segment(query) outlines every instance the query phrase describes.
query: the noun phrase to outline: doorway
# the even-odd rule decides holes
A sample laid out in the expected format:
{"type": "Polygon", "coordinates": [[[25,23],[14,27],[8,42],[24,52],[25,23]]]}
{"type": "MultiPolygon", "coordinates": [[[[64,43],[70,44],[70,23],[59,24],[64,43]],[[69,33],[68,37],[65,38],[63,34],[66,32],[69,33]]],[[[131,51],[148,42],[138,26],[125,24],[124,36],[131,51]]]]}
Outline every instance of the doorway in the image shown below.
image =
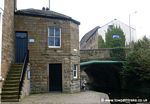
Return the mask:
{"type": "Polygon", "coordinates": [[[49,91],[62,91],[62,64],[49,64],[49,91]]]}
{"type": "Polygon", "coordinates": [[[28,37],[27,32],[16,32],[16,63],[23,63],[24,59],[28,49],[28,37]]]}

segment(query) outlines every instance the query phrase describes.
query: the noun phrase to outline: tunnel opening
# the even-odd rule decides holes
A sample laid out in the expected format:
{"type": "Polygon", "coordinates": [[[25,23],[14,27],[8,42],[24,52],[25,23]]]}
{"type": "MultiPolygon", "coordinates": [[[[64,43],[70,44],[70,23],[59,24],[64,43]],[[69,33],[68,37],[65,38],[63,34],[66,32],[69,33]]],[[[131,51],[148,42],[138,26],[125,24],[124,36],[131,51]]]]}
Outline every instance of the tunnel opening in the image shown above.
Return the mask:
{"type": "MultiPolygon", "coordinates": [[[[143,93],[135,92],[123,89],[123,84],[124,80],[121,75],[120,73],[123,69],[123,62],[117,62],[109,61],[111,62],[105,61],[92,61],[82,64],[81,62],[81,78],[82,80],[84,76],[87,80],[88,84],[90,90],[92,90],[100,92],[107,93],[110,99],[145,99],[145,101],[148,101],[148,99],[150,96],[150,95],[143,93]],[[85,73],[83,76],[82,73],[85,73]]],[[[113,104],[117,104],[119,103],[114,102],[116,103],[110,102],[113,104]]],[[[122,101],[120,104],[124,104],[122,101]]]]}
{"type": "Polygon", "coordinates": [[[88,83],[89,89],[91,90],[107,93],[113,92],[117,92],[121,90],[121,82],[120,75],[119,73],[122,66],[122,63],[105,63],[97,64],[99,63],[96,63],[92,64],[87,67],[83,70],[81,71],[82,74],[82,71],[84,71],[87,75],[88,78],[86,78],[88,83]]]}

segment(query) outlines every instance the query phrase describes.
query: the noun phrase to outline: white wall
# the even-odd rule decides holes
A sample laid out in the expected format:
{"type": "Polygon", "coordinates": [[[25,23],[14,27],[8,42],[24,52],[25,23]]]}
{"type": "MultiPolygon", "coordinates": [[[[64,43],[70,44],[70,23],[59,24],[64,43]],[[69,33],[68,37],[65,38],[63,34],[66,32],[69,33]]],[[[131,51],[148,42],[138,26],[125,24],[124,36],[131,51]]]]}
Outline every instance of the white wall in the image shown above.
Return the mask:
{"type": "Polygon", "coordinates": [[[2,77],[1,76],[1,67],[2,53],[2,21],[4,8],[4,0],[0,0],[0,81],[2,77]]]}
{"type": "MultiPolygon", "coordinates": [[[[124,33],[126,38],[126,43],[127,45],[130,41],[130,32],[129,28],[130,30],[129,26],[123,23],[118,20],[114,20],[105,25],[100,28],[99,27],[98,34],[102,36],[105,41],[105,34],[107,31],[109,25],[111,25],[120,26],[124,33]]],[[[135,34],[136,36],[136,30],[133,28],[131,28],[131,41],[135,41],[136,39],[135,34]]]]}

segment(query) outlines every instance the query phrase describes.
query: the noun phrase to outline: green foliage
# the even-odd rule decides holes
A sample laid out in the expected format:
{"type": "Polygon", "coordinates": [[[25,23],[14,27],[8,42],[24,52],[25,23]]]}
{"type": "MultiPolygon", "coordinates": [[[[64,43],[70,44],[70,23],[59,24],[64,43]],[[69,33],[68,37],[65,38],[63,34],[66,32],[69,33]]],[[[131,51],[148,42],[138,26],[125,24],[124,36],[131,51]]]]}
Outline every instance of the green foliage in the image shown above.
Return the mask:
{"type": "Polygon", "coordinates": [[[150,81],[150,40],[148,38],[144,37],[143,39],[138,41],[139,42],[134,43],[134,46],[132,51],[127,55],[126,60],[126,61],[123,66],[122,74],[126,82],[126,85],[129,85],[130,82],[133,86],[136,86],[132,84],[135,83],[133,84],[138,83],[144,83],[142,82],[146,83],[150,81]]]}
{"type": "Polygon", "coordinates": [[[105,44],[103,39],[101,35],[99,35],[98,38],[98,48],[105,48],[105,44]]]}
{"type": "Polygon", "coordinates": [[[113,28],[108,28],[106,34],[105,33],[106,37],[106,48],[122,47],[125,47],[125,36],[123,31],[120,27],[114,26],[111,27],[113,28]],[[115,38],[114,36],[116,36],[114,35],[119,36],[115,38]]]}
{"type": "Polygon", "coordinates": [[[125,47],[125,36],[123,30],[119,27],[113,25],[112,27],[107,29],[107,31],[105,35],[106,35],[106,39],[105,46],[107,48],[115,48],[111,50],[113,51],[110,52],[110,56],[112,57],[112,60],[125,60],[125,52],[124,48],[121,47],[125,47]]]}
{"type": "Polygon", "coordinates": [[[125,49],[123,48],[113,48],[110,53],[111,59],[112,60],[119,60],[117,61],[121,60],[121,61],[125,60],[126,52],[125,54],[125,49]]]}

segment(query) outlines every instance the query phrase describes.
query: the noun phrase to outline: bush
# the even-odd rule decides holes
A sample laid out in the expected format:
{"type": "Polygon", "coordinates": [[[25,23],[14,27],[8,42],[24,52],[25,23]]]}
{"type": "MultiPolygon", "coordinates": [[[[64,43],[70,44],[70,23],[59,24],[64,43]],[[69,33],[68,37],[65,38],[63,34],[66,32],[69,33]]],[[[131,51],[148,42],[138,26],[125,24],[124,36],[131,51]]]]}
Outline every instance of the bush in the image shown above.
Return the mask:
{"type": "Polygon", "coordinates": [[[144,37],[143,39],[138,41],[134,43],[134,46],[131,52],[127,55],[126,60],[126,61],[123,66],[123,69],[121,73],[125,81],[125,86],[128,87],[134,87],[136,88],[138,86],[143,86],[143,84],[145,84],[149,86],[150,78],[150,40],[148,38],[144,37]]]}
{"type": "Polygon", "coordinates": [[[113,60],[117,60],[117,61],[121,60],[121,61],[125,60],[126,53],[125,52],[125,48],[113,48],[110,53],[111,59],[113,60]]]}

